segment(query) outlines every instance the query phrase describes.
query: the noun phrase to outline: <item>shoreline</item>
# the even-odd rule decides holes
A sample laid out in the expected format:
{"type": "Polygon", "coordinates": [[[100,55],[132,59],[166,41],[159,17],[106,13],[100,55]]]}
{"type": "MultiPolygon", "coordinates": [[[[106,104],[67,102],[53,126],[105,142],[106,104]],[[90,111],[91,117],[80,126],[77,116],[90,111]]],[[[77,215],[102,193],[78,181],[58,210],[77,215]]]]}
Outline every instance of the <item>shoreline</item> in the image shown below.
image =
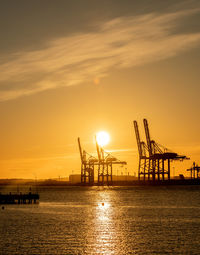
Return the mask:
{"type": "Polygon", "coordinates": [[[94,184],[71,183],[70,182],[49,180],[34,182],[36,181],[25,181],[27,180],[20,181],[14,180],[16,181],[10,180],[0,180],[0,187],[3,186],[30,186],[34,187],[47,186],[67,186],[65,187],[72,186],[78,186],[82,187],[87,186],[85,187],[100,186],[161,186],[190,185],[200,185],[200,179],[173,179],[169,180],[163,180],[165,181],[160,180],[152,181],[154,180],[149,180],[143,181],[145,180],[121,181],[115,181],[107,183],[105,182],[104,184],[95,182],[94,184]]]}

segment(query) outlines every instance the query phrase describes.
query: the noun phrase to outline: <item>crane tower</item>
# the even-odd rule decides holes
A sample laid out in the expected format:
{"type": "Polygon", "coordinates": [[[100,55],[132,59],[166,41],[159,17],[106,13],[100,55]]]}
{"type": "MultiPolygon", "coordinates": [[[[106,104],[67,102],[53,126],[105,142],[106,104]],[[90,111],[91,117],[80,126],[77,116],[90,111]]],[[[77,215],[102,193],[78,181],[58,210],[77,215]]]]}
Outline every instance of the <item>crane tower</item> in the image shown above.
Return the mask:
{"type": "Polygon", "coordinates": [[[151,138],[147,119],[144,119],[143,121],[146,138],[146,143],[140,140],[140,136],[137,121],[134,121],[134,125],[139,155],[139,158],[138,177],[140,181],[142,175],[145,182],[147,176],[148,180],[163,180],[167,179],[170,180],[170,165],[171,161],[176,160],[182,160],[187,159],[186,156],[178,155],[177,153],[171,152],[166,148],[160,145],[153,140],[151,138]]]}

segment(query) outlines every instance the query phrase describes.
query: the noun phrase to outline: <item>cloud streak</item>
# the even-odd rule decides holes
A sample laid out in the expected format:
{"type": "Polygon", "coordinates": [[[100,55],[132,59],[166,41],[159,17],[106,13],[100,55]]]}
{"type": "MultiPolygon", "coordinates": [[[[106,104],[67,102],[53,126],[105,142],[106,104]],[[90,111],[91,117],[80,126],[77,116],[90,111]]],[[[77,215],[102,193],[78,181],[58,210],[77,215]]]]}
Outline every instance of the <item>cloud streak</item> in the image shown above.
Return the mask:
{"type": "Polygon", "coordinates": [[[190,49],[198,45],[200,41],[200,33],[178,33],[178,26],[186,16],[195,14],[198,10],[192,10],[182,11],[160,15],[155,13],[132,17],[121,17],[101,24],[97,27],[95,32],[86,32],[60,38],[48,42],[45,49],[38,50],[27,52],[18,52],[12,56],[12,60],[5,62],[0,65],[0,101],[3,101],[17,98],[21,96],[29,95],[51,89],[76,85],[86,82],[90,82],[94,80],[108,75],[113,68],[116,69],[138,66],[175,56],[183,51],[190,49]]]}

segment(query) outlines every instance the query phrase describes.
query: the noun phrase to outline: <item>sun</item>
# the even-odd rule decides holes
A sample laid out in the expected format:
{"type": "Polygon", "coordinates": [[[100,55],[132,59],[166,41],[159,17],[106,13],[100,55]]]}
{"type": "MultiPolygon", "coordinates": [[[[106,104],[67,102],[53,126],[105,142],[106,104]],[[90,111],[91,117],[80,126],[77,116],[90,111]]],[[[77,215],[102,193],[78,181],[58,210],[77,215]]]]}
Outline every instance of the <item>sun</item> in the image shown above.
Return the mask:
{"type": "Polygon", "coordinates": [[[108,144],[110,140],[110,136],[107,132],[103,131],[101,131],[97,133],[96,136],[97,144],[98,142],[99,146],[104,146],[108,144]]]}

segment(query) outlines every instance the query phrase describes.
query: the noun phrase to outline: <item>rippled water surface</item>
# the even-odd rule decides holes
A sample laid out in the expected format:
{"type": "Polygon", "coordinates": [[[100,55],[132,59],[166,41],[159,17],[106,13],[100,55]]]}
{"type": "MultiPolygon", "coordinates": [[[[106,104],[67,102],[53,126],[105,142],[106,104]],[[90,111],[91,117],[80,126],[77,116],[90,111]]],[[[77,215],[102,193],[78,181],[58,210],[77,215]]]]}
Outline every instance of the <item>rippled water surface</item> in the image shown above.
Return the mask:
{"type": "Polygon", "coordinates": [[[39,205],[6,205],[4,210],[0,209],[0,250],[1,254],[200,254],[200,187],[185,186],[175,187],[39,187],[40,201],[39,205]]]}

